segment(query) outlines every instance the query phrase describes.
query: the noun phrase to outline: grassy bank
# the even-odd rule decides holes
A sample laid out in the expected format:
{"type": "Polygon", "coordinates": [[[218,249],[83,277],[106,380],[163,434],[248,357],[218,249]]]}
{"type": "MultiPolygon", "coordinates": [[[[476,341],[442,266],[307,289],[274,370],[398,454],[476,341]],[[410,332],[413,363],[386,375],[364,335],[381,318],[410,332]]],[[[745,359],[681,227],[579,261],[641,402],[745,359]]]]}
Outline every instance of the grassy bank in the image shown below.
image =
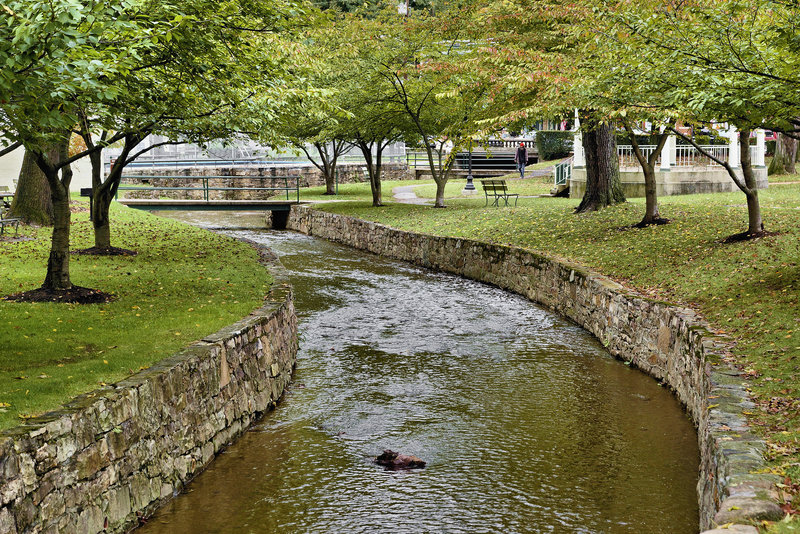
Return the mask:
{"type": "MultiPolygon", "coordinates": [[[[115,301],[100,305],[36,304],[0,301],[0,428],[12,427],[23,419],[54,409],[75,395],[121,379],[242,318],[261,304],[270,282],[268,272],[258,263],[256,251],[244,243],[187,225],[112,204],[112,245],[139,251],[136,257],[71,256],[70,268],[72,283],[116,294],[115,301]]],[[[50,228],[22,228],[22,240],[0,241],[0,296],[38,287],[44,279],[51,234],[50,228]]],[[[72,250],[93,246],[93,233],[86,209],[72,215],[72,250]]]]}
{"type": "Polygon", "coordinates": [[[437,235],[463,237],[527,248],[581,263],[647,294],[698,309],[719,331],[728,334],[735,342],[735,362],[750,383],[758,408],[745,414],[756,429],[769,440],[768,456],[776,472],[788,474],[800,482],[800,303],[800,185],[782,185],[760,192],[764,221],[771,236],[748,242],[725,244],[721,240],[746,228],[747,214],[744,196],[740,193],[665,197],[660,200],[661,214],[672,221],[668,225],[637,229],[630,227],[641,219],[645,202],[639,198],[594,214],[576,215],[572,213],[579,200],[550,198],[520,198],[518,208],[483,208],[484,198],[449,199],[447,209],[395,203],[380,209],[371,208],[365,200],[321,205],[320,209],[376,221],[399,228],[437,235]]]}

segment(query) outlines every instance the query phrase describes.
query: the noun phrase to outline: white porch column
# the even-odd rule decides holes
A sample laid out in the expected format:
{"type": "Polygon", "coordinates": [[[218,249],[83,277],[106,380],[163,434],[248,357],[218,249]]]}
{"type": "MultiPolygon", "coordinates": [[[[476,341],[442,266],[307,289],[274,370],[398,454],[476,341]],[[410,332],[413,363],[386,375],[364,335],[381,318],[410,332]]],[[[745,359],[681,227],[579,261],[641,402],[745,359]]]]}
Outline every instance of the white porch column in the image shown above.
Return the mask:
{"type": "Polygon", "coordinates": [[[762,129],[756,129],[756,151],[755,156],[752,162],[754,166],[759,167],[765,167],[766,141],[766,132],[762,129]]]}
{"type": "Polygon", "coordinates": [[[729,154],[728,163],[733,168],[740,168],[740,158],[739,135],[734,125],[731,125],[729,132],[729,154]]]}
{"type": "Polygon", "coordinates": [[[669,135],[661,153],[660,166],[660,171],[670,171],[672,166],[676,164],[677,159],[676,155],[677,145],[677,139],[675,135],[669,135]]]}
{"type": "Polygon", "coordinates": [[[586,164],[585,155],[582,143],[582,133],[580,127],[580,123],[577,108],[575,111],[575,122],[573,138],[573,167],[578,167],[583,168],[586,164]]]}

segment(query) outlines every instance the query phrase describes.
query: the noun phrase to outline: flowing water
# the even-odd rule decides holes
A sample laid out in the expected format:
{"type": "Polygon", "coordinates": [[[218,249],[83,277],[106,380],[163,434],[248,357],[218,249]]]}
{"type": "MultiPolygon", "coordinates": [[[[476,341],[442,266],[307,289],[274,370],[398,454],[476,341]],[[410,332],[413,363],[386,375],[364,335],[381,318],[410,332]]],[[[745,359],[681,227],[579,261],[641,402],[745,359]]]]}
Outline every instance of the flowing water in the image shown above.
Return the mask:
{"type": "Polygon", "coordinates": [[[686,533],[699,530],[695,489],[698,461],[695,431],[676,399],[655,381],[613,359],[586,331],[518,296],[479,283],[428,271],[297,234],[262,231],[236,231],[231,234],[257,241],[273,249],[291,274],[300,324],[300,349],[294,381],[281,404],[222,454],[179,496],[157,513],[138,533],[426,533],[431,532],[498,533],[521,532],[686,533]],[[371,462],[384,448],[415,455],[427,461],[427,468],[403,472],[386,471],[371,462]]]}

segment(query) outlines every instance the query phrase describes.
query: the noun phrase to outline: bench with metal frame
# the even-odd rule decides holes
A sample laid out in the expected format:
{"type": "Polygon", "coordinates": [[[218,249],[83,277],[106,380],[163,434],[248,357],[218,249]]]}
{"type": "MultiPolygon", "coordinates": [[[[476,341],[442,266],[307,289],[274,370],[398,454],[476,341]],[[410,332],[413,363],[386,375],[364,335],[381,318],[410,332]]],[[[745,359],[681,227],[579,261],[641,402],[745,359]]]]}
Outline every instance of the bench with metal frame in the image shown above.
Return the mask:
{"type": "Polygon", "coordinates": [[[6,226],[14,226],[15,230],[15,236],[19,235],[18,234],[18,229],[22,219],[17,217],[7,217],[6,212],[7,210],[0,206],[0,237],[4,234],[6,226]]]}
{"type": "Polygon", "coordinates": [[[10,191],[8,186],[0,186],[0,206],[7,208],[9,208],[12,200],[14,199],[15,192],[10,191]]]}
{"type": "Polygon", "coordinates": [[[506,182],[506,180],[494,179],[482,179],[480,180],[486,199],[485,207],[489,205],[489,200],[491,196],[493,198],[492,205],[493,206],[499,207],[500,198],[504,200],[505,206],[509,206],[509,198],[514,197],[516,207],[519,195],[520,194],[513,193],[509,193],[506,182]]]}

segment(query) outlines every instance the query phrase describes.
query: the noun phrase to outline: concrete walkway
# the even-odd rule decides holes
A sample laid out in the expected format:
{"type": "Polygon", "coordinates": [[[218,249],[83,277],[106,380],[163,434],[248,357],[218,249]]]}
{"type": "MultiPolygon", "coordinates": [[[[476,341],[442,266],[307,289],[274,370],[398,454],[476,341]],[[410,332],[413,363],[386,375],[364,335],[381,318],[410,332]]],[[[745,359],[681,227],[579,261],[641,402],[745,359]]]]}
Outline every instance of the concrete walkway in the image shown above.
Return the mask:
{"type": "Polygon", "coordinates": [[[427,184],[418,184],[420,185],[399,186],[392,189],[392,197],[398,202],[411,204],[428,205],[432,204],[432,199],[426,199],[418,197],[414,192],[414,188],[423,186],[427,184]]]}

